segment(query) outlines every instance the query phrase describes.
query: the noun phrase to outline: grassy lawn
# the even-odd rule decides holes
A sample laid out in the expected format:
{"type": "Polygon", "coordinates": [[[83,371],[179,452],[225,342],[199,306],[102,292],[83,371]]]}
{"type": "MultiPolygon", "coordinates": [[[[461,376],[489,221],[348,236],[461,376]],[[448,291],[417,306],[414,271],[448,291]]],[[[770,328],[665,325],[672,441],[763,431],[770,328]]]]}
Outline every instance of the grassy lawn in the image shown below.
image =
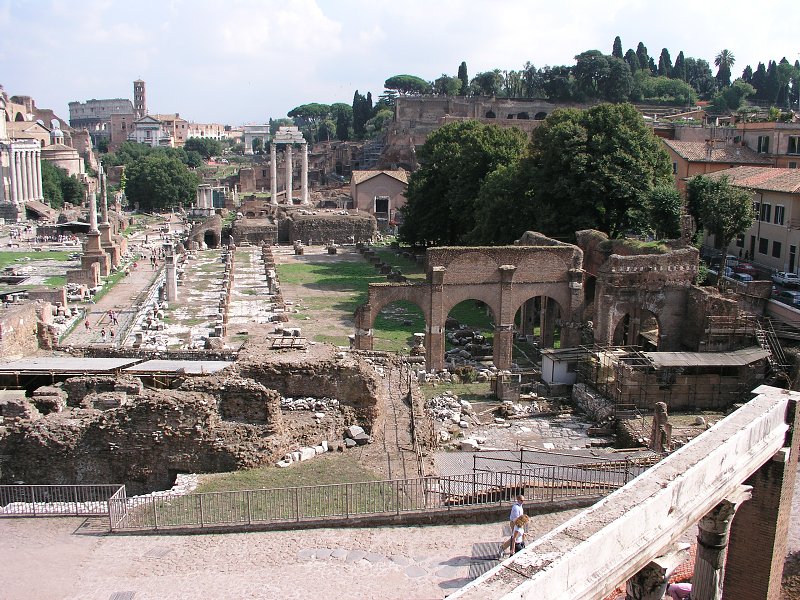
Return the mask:
{"type": "Polygon", "coordinates": [[[66,276],[54,276],[44,279],[44,285],[50,287],[62,287],[66,284],[67,280],[66,276]]]}
{"type": "Polygon", "coordinates": [[[383,262],[397,268],[409,279],[413,281],[425,281],[426,274],[421,265],[417,265],[417,263],[402,256],[389,249],[376,249],[376,253],[383,262]]]}
{"type": "Polygon", "coordinates": [[[421,389],[426,399],[429,399],[441,394],[446,390],[451,391],[459,397],[472,403],[479,402],[496,402],[496,397],[492,391],[489,382],[477,383],[451,383],[435,386],[422,386],[421,389]]]}
{"type": "Polygon", "coordinates": [[[375,474],[361,466],[352,458],[342,454],[327,453],[305,462],[295,464],[288,468],[269,466],[235,472],[204,475],[196,493],[221,491],[292,487],[310,485],[319,485],[378,480],[375,474]]]}
{"type": "Polygon", "coordinates": [[[2,251],[0,254],[0,270],[9,266],[22,266],[30,261],[18,259],[28,258],[31,261],[40,261],[44,260],[61,261],[65,262],[71,260],[68,255],[73,252],[59,251],[33,252],[24,252],[2,251]]]}

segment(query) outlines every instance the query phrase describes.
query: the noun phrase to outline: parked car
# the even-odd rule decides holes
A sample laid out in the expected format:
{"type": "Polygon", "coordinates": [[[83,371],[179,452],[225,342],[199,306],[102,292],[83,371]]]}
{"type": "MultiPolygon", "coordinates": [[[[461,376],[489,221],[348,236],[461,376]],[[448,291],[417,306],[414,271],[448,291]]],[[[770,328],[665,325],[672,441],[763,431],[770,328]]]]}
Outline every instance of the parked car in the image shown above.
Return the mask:
{"type": "Polygon", "coordinates": [[[772,275],[772,281],[777,284],[792,287],[798,287],[800,284],[800,277],[796,273],[784,272],[777,272],[772,275]]]}
{"type": "Polygon", "coordinates": [[[737,281],[744,282],[750,282],[754,280],[753,276],[747,273],[739,272],[734,272],[732,278],[737,281]]]}
{"type": "Polygon", "coordinates": [[[740,263],[732,267],[734,273],[745,273],[749,275],[754,278],[758,275],[758,271],[755,266],[749,263],[740,263]]]}
{"type": "Polygon", "coordinates": [[[775,299],[780,302],[793,306],[800,306],[800,291],[784,290],[777,295],[775,299]]]}

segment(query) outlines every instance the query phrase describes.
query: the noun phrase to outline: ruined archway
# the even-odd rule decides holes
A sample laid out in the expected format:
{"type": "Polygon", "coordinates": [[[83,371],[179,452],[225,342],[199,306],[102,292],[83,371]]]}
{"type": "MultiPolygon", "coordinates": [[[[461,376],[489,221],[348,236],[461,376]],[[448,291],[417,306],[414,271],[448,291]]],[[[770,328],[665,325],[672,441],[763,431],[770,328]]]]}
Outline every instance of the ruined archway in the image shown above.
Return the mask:
{"type": "Polygon", "coordinates": [[[534,116],[534,120],[543,120],[547,117],[547,113],[543,111],[539,111],[541,112],[537,112],[534,116]]]}
{"type": "Polygon", "coordinates": [[[491,110],[485,113],[485,118],[489,119],[493,119],[496,118],[496,115],[493,110],[492,112],[491,110]]]}
{"type": "Polygon", "coordinates": [[[612,338],[612,344],[616,346],[636,346],[648,351],[658,351],[660,326],[656,315],[645,309],[641,308],[632,312],[626,312],[617,319],[612,338]]]}
{"type": "Polygon", "coordinates": [[[532,363],[534,359],[542,349],[560,348],[562,340],[562,316],[565,312],[554,298],[544,295],[529,298],[522,303],[516,313],[514,321],[515,343],[513,351],[513,356],[518,364],[532,363]]]}
{"type": "Polygon", "coordinates": [[[211,249],[219,247],[221,240],[221,235],[214,230],[209,229],[204,232],[203,237],[203,241],[207,248],[211,249]]]}
{"type": "Polygon", "coordinates": [[[425,317],[421,308],[409,300],[397,300],[384,305],[376,314],[372,325],[373,335],[373,349],[383,351],[417,354],[424,350],[425,317]],[[422,350],[414,350],[421,347],[422,350]]]}
{"type": "Polygon", "coordinates": [[[453,365],[479,362],[487,362],[493,360],[493,343],[495,323],[495,318],[491,306],[480,300],[468,299],[460,302],[449,309],[445,322],[445,333],[444,358],[445,362],[453,365]]]}
{"type": "Polygon", "coordinates": [[[524,111],[519,113],[516,116],[517,119],[528,120],[530,119],[529,113],[524,111]]]}

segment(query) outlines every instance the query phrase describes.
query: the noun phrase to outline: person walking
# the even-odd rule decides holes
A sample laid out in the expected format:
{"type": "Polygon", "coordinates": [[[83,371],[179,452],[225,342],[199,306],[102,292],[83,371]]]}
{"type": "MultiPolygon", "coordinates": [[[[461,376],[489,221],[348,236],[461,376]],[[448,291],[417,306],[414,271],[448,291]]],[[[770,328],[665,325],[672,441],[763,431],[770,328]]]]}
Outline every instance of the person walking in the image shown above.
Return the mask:
{"type": "Polygon", "coordinates": [[[525,534],[525,529],[530,519],[528,516],[523,514],[515,521],[511,536],[512,544],[511,553],[514,554],[521,551],[525,546],[524,536],[525,534]]]}
{"type": "Polygon", "coordinates": [[[101,339],[104,344],[106,340],[106,331],[104,327],[101,331],[101,339]]]}
{"type": "Polygon", "coordinates": [[[90,328],[90,323],[89,319],[86,319],[84,324],[85,326],[85,331],[86,329],[87,333],[90,328]]]}
{"type": "Polygon", "coordinates": [[[512,539],[513,534],[516,521],[524,514],[524,503],[525,499],[523,495],[519,493],[516,497],[514,504],[512,505],[509,517],[509,535],[501,546],[498,555],[498,559],[503,559],[506,548],[511,548],[511,554],[513,554],[512,539]]]}

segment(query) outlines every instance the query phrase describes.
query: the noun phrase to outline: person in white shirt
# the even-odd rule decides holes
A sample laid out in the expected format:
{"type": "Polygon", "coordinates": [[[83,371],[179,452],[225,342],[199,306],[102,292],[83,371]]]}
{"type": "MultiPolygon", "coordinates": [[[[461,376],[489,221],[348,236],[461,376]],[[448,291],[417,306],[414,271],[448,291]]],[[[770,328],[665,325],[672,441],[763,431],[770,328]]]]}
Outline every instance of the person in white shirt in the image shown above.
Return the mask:
{"type": "Polygon", "coordinates": [[[509,536],[503,543],[499,551],[498,558],[502,559],[507,548],[511,548],[511,552],[513,555],[512,537],[516,520],[524,514],[524,505],[525,497],[521,494],[516,497],[517,498],[512,506],[509,518],[510,531],[509,536]]]}

